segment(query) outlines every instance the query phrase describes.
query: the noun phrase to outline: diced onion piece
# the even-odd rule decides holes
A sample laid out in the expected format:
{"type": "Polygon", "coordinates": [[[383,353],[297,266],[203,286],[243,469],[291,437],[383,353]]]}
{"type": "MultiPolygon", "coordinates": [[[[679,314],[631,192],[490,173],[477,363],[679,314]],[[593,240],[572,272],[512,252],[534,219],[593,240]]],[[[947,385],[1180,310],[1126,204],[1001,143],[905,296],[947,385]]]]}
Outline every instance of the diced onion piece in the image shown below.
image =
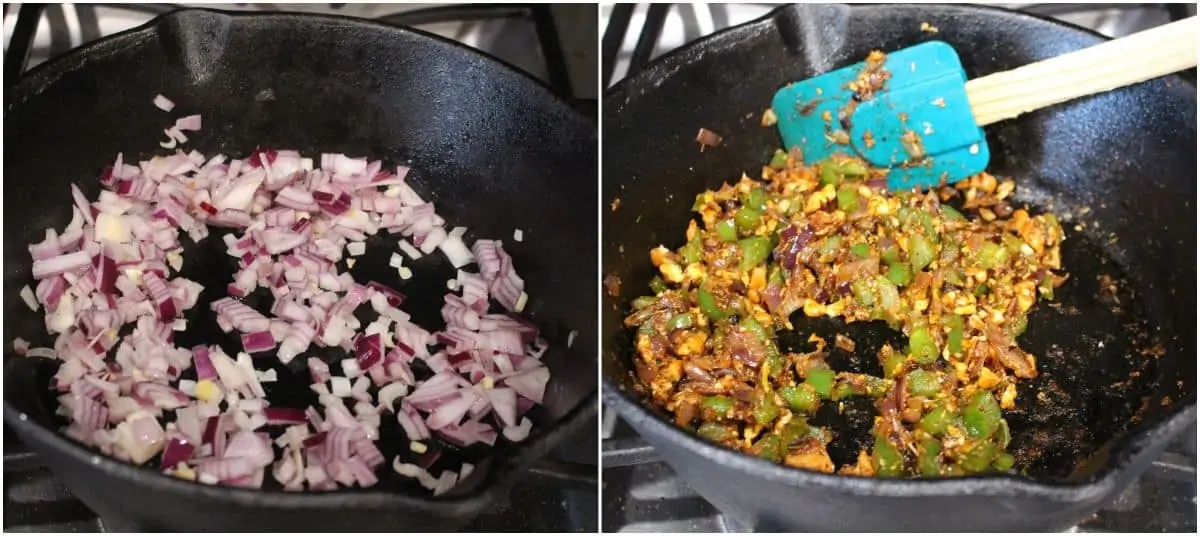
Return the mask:
{"type": "Polygon", "coordinates": [[[153,101],[154,105],[159,109],[165,112],[169,112],[173,110],[175,106],[175,103],[166,97],[160,94],[157,94],[153,101]]]}

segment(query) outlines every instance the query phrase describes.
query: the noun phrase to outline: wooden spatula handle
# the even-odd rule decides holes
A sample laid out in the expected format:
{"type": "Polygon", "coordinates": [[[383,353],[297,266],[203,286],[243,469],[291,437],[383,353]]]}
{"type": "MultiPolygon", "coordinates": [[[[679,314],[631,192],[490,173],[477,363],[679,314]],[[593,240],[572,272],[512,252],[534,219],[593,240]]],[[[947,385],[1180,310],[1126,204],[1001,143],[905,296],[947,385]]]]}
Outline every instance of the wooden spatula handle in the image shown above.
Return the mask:
{"type": "Polygon", "coordinates": [[[1100,93],[1197,66],[1197,37],[1200,32],[1200,21],[1194,16],[1189,18],[1060,56],[971,80],[965,86],[972,111],[978,124],[982,126],[1018,116],[1023,113],[1084,96],[1100,93]]]}

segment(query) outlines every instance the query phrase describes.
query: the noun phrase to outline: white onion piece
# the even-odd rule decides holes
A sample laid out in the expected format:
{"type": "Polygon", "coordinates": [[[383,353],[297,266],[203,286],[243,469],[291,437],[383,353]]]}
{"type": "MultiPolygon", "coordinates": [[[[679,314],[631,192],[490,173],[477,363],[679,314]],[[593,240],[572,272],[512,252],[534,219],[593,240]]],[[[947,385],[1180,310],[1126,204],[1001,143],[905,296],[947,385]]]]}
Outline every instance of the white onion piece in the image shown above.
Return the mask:
{"type": "Polygon", "coordinates": [[[154,105],[159,109],[165,112],[169,112],[173,110],[176,104],[166,97],[160,94],[157,94],[153,101],[154,105]]]}
{"type": "Polygon", "coordinates": [[[513,426],[506,426],[503,430],[504,437],[514,442],[518,442],[527,438],[532,428],[532,423],[527,417],[522,417],[519,425],[513,426]]]}

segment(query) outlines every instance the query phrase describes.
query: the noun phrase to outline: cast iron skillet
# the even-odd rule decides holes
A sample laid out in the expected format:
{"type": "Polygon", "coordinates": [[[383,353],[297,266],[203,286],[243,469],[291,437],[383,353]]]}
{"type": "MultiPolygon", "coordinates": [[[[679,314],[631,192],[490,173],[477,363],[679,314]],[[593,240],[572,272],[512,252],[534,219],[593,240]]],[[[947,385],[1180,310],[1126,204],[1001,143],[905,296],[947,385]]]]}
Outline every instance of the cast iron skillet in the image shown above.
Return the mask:
{"type": "MultiPolygon", "coordinates": [[[[101,516],[128,519],[146,530],[211,531],[435,530],[456,528],[491,506],[526,469],[595,413],[595,339],[586,335],[596,323],[596,296],[578,275],[594,272],[596,261],[593,183],[597,168],[595,123],[577,114],[537,82],[488,57],[434,36],[359,20],[289,14],[255,15],[189,10],[167,14],[142,27],[91,44],[29,72],[19,82],[5,116],[5,340],[20,336],[47,346],[41,313],[31,313],[15,296],[30,280],[27,244],[40,239],[47,225],[63,229],[70,217],[69,183],[78,182],[93,199],[99,188],[96,176],[122,150],[128,160],[148,158],[174,117],[201,112],[205,127],[186,146],[205,152],[244,157],[257,145],[297,149],[304,153],[342,152],[413,165],[412,181],[451,223],[467,226],[479,236],[504,239],[530,289],[529,313],[555,348],[544,358],[553,374],[542,411],[531,415],[540,431],[521,445],[503,445],[449,496],[437,499],[390,471],[391,456],[408,449],[398,428],[380,430],[389,462],[376,489],[315,494],[233,489],[192,484],[101,456],[58,435],[48,383],[56,364],[6,355],[4,419],[74,493],[101,516]],[[173,98],[178,106],[171,115],[157,110],[150,102],[158,92],[173,98]],[[584,332],[567,351],[566,340],[571,329],[584,332]],[[524,229],[525,242],[507,240],[516,228],[524,229]]],[[[451,267],[436,254],[415,263],[413,280],[385,279],[410,297],[404,308],[434,327],[451,267]]],[[[185,275],[219,290],[231,273],[218,239],[185,247],[185,275]]],[[[282,380],[268,387],[269,400],[302,408],[308,381],[301,358],[290,367],[277,366],[282,380]]],[[[207,303],[220,295],[209,291],[195,309],[180,344],[217,341],[236,349],[233,341],[216,339],[207,303]]],[[[385,259],[396,246],[373,243],[362,277],[389,277],[385,259]]],[[[449,457],[459,463],[472,453],[449,457]]]]}
{"type": "MultiPolygon", "coordinates": [[[[646,253],[657,244],[680,247],[695,194],[747,174],[755,176],[780,142],[774,129],[760,127],[760,116],[779,86],[861,60],[871,49],[893,50],[937,37],[957,47],[969,76],[991,73],[1093,44],[1103,38],[1084,30],[1003,10],[926,4],[918,6],[865,6],[809,5],[780,8],[763,19],[716,34],[665,56],[604,95],[603,118],[605,145],[603,272],[621,277],[620,295],[603,298],[604,402],[625,418],[693,488],[727,515],[750,527],[796,531],[1028,531],[1066,528],[1101,507],[1153,461],[1178,432],[1195,421],[1196,94],[1194,87],[1173,76],[989,126],[993,173],[1016,177],[1020,201],[1063,215],[1067,232],[1063,263],[1073,277],[1057,293],[1058,305],[1038,305],[1020,342],[1039,357],[1040,378],[1022,384],[1016,411],[1006,413],[1014,433],[1012,450],[1024,475],[979,477],[937,481],[890,481],[818,474],[784,467],[714,446],[674,426],[636,392],[631,365],[630,331],[620,325],[631,299],[643,293],[654,270],[646,253]],[[720,146],[701,153],[693,140],[701,126],[725,137],[720,146]],[[1101,274],[1119,280],[1119,306],[1098,296],[1101,274]],[[936,36],[920,31],[922,21],[940,28],[936,36]],[[1157,344],[1166,351],[1160,358],[1144,355],[1157,344]],[[607,208],[613,198],[621,198],[617,210],[607,208]]],[[[897,337],[884,326],[811,321],[800,314],[791,318],[798,331],[781,341],[786,350],[807,349],[802,342],[813,330],[827,338],[841,330],[859,342],[857,355],[837,354],[835,367],[881,374],[874,355],[882,342],[897,337]]],[[[864,400],[839,415],[832,406],[817,419],[837,432],[830,454],[839,465],[850,461],[868,438],[874,409],[864,400]]]]}

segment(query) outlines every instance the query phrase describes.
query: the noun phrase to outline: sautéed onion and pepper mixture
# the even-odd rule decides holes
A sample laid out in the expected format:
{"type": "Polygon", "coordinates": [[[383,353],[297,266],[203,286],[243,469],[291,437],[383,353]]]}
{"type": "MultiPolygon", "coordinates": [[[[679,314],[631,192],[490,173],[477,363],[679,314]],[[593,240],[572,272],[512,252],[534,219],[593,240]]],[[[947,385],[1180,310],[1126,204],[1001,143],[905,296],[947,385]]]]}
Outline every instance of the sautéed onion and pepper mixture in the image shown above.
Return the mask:
{"type": "MultiPolygon", "coordinates": [[[[653,293],[636,299],[625,323],[636,330],[636,369],[652,400],[672,413],[677,424],[713,442],[786,465],[820,472],[883,477],[942,477],[1010,470],[1015,460],[1006,450],[1011,434],[1001,411],[1015,407],[1016,381],[1037,376],[1036,358],[1016,343],[1038,298],[1053,299],[1054,289],[1063,283],[1059,246],[1064,234],[1054,215],[1033,215],[1009,205],[1015,183],[985,173],[929,192],[888,192],[883,170],[872,169],[859,159],[837,155],[814,165],[805,165],[797,155],[778,151],[758,180],[743,176],[739,182],[697,195],[685,245],[674,251],[660,245],[649,253],[659,273],[649,284],[653,293]],[[883,346],[878,354],[884,377],[831,369],[825,341],[813,336],[817,351],[787,354],[777,346],[775,332],[794,328],[789,318],[797,311],[808,317],[828,316],[850,322],[880,321],[907,337],[905,347],[883,346]],[[871,397],[877,406],[872,450],[860,452],[856,463],[836,467],[826,449],[833,432],[808,422],[823,404],[836,404],[851,397],[871,397]],[[946,203],[961,197],[962,213],[946,203]]],[[[852,352],[854,341],[839,334],[833,344],[852,352]]]]}

